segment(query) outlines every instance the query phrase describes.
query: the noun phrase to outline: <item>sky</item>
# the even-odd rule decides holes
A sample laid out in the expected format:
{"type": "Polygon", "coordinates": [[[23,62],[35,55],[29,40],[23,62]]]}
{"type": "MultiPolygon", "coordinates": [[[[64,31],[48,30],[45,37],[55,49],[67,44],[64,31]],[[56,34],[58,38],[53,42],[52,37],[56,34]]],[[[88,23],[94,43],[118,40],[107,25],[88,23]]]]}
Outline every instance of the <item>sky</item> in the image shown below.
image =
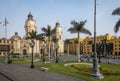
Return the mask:
{"type": "MultiPolygon", "coordinates": [[[[85,27],[86,28],[91,31],[93,37],[94,35],[94,0],[0,0],[0,21],[4,21],[5,17],[6,17],[9,23],[8,25],[7,23],[7,38],[10,38],[16,31],[21,37],[25,36],[25,27],[24,29],[25,22],[30,11],[32,13],[33,17],[36,22],[37,27],[37,31],[38,33],[42,33],[41,28],[43,27],[47,27],[48,23],[53,29],[55,27],[55,23],[58,21],[59,22],[63,32],[62,38],[65,39],[73,38],[77,37],[77,34],[72,34],[66,30],[73,26],[69,23],[73,20],[75,20],[78,22],[82,21],[87,20],[85,27]]],[[[111,35],[120,36],[120,30],[116,35],[113,30],[113,29],[116,23],[120,17],[111,15],[113,10],[119,7],[120,7],[120,0],[95,0],[97,1],[97,5],[96,12],[97,13],[96,18],[97,16],[96,24],[96,28],[97,36],[102,35],[106,35],[104,34],[108,33],[111,35]]],[[[0,38],[6,37],[5,36],[5,28],[1,23],[0,25],[0,38]]],[[[86,35],[81,33],[80,35],[83,39],[84,38],[89,35],[86,35]]]]}

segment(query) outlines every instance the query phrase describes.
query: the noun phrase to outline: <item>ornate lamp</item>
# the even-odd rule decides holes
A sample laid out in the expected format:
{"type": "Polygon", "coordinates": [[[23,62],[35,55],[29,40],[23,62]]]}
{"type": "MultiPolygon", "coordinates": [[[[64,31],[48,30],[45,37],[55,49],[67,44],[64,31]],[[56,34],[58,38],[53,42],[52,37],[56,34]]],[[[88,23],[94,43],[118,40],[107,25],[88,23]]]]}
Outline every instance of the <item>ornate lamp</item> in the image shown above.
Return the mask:
{"type": "Polygon", "coordinates": [[[32,57],[31,64],[31,68],[34,68],[33,57],[33,53],[35,44],[34,40],[31,40],[30,46],[32,49],[32,57]]]}
{"type": "Polygon", "coordinates": [[[56,53],[56,63],[58,63],[58,51],[59,45],[57,44],[55,45],[56,53]]]}

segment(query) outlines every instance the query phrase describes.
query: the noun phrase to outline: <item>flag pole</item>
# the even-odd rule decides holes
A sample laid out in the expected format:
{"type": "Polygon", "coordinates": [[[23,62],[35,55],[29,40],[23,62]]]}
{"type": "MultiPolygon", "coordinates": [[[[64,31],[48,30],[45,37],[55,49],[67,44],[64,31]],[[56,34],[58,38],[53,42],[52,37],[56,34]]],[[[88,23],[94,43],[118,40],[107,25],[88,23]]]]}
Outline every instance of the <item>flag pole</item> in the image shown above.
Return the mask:
{"type": "Polygon", "coordinates": [[[100,79],[105,77],[101,74],[100,75],[98,64],[97,54],[96,49],[96,0],[94,0],[94,52],[93,61],[92,74],[91,74],[93,78],[95,78],[100,79]]]}

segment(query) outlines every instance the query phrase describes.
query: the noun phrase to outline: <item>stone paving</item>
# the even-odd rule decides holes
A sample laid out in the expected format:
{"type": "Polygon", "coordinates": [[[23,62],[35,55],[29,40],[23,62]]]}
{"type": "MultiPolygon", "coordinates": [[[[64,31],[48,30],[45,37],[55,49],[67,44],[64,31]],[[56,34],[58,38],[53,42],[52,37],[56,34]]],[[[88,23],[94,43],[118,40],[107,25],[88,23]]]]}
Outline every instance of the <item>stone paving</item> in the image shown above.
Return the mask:
{"type": "Polygon", "coordinates": [[[69,76],[62,74],[55,73],[51,72],[46,72],[35,69],[32,69],[28,67],[28,65],[31,66],[29,64],[25,66],[24,65],[10,64],[0,63],[0,72],[5,75],[7,76],[14,81],[84,81],[84,80],[77,78],[69,76]]]}
{"type": "Polygon", "coordinates": [[[11,80],[2,74],[0,74],[0,81],[11,81],[11,80]]]}

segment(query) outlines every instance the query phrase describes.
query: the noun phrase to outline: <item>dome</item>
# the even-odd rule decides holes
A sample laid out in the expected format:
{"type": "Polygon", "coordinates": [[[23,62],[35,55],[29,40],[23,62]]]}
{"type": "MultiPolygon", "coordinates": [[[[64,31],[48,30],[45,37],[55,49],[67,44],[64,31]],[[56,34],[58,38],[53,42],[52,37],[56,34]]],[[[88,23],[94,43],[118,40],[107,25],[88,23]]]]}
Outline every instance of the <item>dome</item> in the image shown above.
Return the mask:
{"type": "Polygon", "coordinates": [[[10,39],[11,40],[21,40],[21,37],[17,34],[19,33],[15,32],[15,36],[14,34],[10,39]]]}

